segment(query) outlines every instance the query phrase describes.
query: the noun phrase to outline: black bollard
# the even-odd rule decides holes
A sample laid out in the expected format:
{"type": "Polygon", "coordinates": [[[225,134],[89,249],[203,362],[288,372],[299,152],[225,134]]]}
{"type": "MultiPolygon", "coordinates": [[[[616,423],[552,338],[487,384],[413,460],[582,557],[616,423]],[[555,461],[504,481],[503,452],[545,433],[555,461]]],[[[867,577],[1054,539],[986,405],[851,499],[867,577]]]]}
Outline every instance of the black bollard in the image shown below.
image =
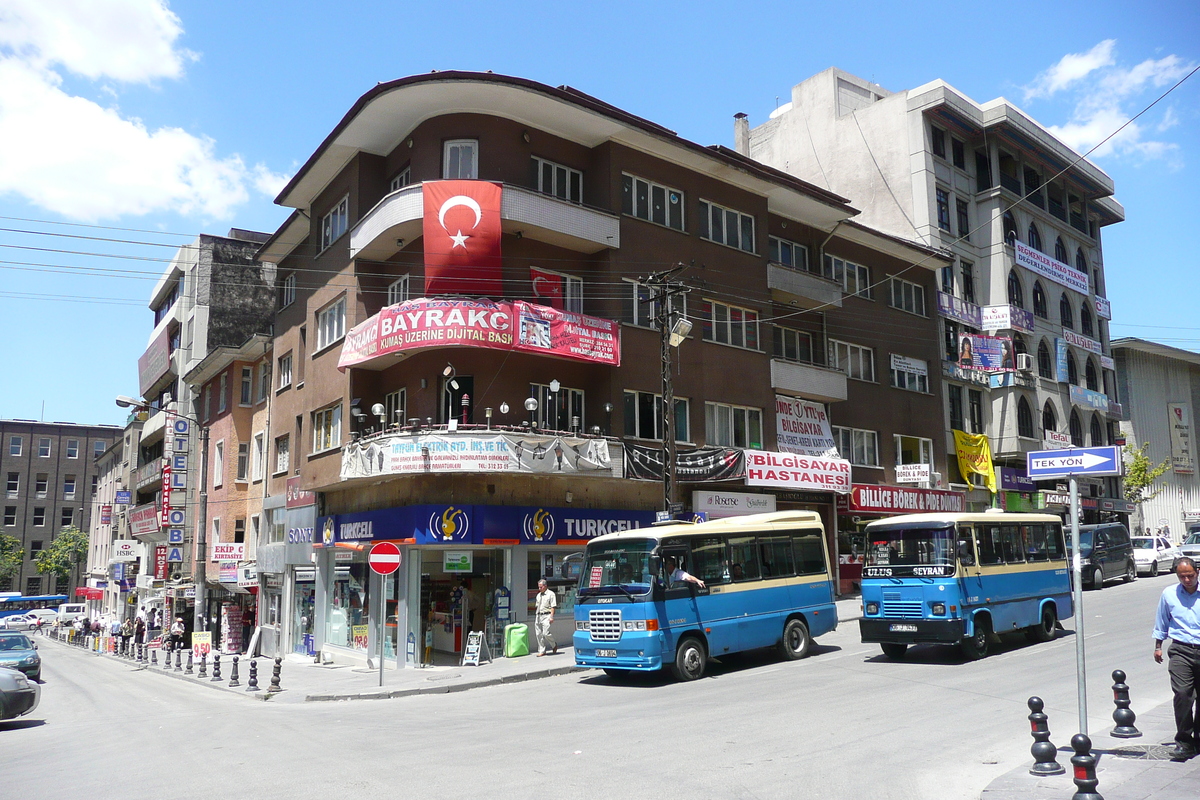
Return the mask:
{"type": "Polygon", "coordinates": [[[150,656],[150,663],[155,666],[157,666],[158,662],[157,658],[158,648],[150,648],[151,651],[150,656]]]}
{"type": "Polygon", "coordinates": [[[197,678],[202,679],[207,678],[207,653],[203,653],[201,657],[199,670],[197,678]]]}
{"type": "Polygon", "coordinates": [[[1072,800],[1103,800],[1102,796],[1097,792],[1098,782],[1096,775],[1096,758],[1090,754],[1091,741],[1087,735],[1080,733],[1072,737],[1071,745],[1076,754],[1070,758],[1073,768],[1073,780],[1078,789],[1072,796],[1072,800]]]}
{"type": "Polygon", "coordinates": [[[171,670],[172,654],[172,649],[169,645],[164,650],[164,670],[171,670]]]}
{"type": "Polygon", "coordinates": [[[239,677],[239,657],[235,654],[232,659],[232,665],[230,681],[228,685],[230,688],[240,686],[239,677]]]}
{"type": "Polygon", "coordinates": [[[281,657],[276,657],[274,660],[273,673],[268,691],[268,693],[276,693],[282,691],[280,684],[281,674],[281,665],[282,661],[281,657]]]}
{"type": "Polygon", "coordinates": [[[218,682],[222,680],[220,673],[220,653],[214,653],[213,664],[213,674],[210,682],[218,682]]]}
{"type": "Polygon", "coordinates": [[[193,650],[188,651],[186,666],[185,670],[185,674],[189,675],[193,675],[193,650]]]}
{"type": "Polygon", "coordinates": [[[1050,732],[1048,728],[1048,716],[1043,713],[1044,704],[1041,698],[1035,696],[1029,698],[1027,704],[1032,713],[1028,717],[1031,727],[1031,734],[1035,740],[1031,748],[1031,753],[1035,760],[1033,767],[1029,770],[1030,774],[1038,776],[1064,774],[1065,768],[1056,761],[1057,748],[1050,742],[1050,732]]]}
{"type": "Polygon", "coordinates": [[[145,649],[144,644],[139,642],[137,645],[137,659],[138,663],[144,663],[145,659],[145,649]]]}
{"type": "Polygon", "coordinates": [[[257,670],[257,664],[256,660],[252,658],[249,667],[249,674],[248,685],[246,691],[249,692],[261,691],[258,685],[257,670]]]}
{"type": "Polygon", "coordinates": [[[178,673],[183,671],[182,664],[182,651],[177,648],[175,652],[175,667],[174,671],[178,673]]]}
{"type": "Polygon", "coordinates": [[[1116,708],[1113,713],[1113,719],[1116,725],[1109,735],[1118,738],[1136,738],[1143,735],[1135,726],[1136,715],[1130,707],[1129,687],[1125,684],[1126,674],[1120,670],[1116,670],[1111,674],[1114,681],[1113,689],[1114,701],[1116,708]]]}

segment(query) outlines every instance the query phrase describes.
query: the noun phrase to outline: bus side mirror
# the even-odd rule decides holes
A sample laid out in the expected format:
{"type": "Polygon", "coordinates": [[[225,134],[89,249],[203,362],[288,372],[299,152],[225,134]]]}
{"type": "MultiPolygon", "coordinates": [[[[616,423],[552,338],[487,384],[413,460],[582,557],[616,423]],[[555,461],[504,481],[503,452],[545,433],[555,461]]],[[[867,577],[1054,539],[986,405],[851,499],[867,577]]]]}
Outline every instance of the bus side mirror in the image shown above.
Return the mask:
{"type": "Polygon", "coordinates": [[[973,550],[969,541],[959,541],[957,544],[957,553],[959,561],[965,566],[974,566],[975,562],[973,550]]]}

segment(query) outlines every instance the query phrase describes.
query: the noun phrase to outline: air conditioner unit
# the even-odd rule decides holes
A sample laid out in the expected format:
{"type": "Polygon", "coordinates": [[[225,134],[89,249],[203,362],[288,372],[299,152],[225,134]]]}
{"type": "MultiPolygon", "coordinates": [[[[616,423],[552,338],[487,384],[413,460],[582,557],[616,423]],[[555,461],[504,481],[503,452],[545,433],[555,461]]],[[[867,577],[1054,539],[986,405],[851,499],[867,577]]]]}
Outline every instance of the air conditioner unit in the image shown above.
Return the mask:
{"type": "Polygon", "coordinates": [[[1032,372],[1034,368],[1034,360],[1032,355],[1027,353],[1016,353],[1016,367],[1018,371],[1025,372],[1032,372]]]}

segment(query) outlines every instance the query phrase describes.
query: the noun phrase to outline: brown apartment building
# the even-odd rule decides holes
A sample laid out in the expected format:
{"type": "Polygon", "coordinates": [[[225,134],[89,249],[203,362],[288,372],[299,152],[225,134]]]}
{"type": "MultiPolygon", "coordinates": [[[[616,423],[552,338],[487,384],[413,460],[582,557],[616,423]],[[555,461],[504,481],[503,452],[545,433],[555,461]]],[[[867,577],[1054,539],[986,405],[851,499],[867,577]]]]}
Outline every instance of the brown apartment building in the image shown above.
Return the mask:
{"type": "Polygon", "coordinates": [[[684,319],[693,325],[670,355],[678,486],[670,500],[689,510],[765,508],[817,510],[825,520],[832,555],[854,543],[834,533],[886,508],[861,486],[895,484],[898,463],[928,463],[926,486],[892,487],[898,492],[934,492],[946,456],[931,444],[943,432],[934,275],[949,263],[940,252],[857,224],[847,200],[721,147],[705,147],[575,90],[492,74],[442,72],[381,83],[359,99],[276,199],[295,211],[258,253],[278,268],[279,304],[274,332],[265,539],[257,554],[265,600],[281,609],[280,648],[355,663],[373,646],[378,597],[366,567],[366,545],[382,539],[401,543],[404,561],[385,592],[388,658],[432,634],[435,651],[457,652],[466,631],[526,619],[538,577],[560,587],[561,642],[568,638],[580,552],[588,537],[652,523],[666,501],[661,473],[663,366],[656,276],[670,271],[669,329],[684,319]],[[499,259],[468,262],[456,296],[427,265],[434,238],[466,251],[496,217],[499,259]],[[460,195],[428,205],[446,179],[460,195]],[[471,205],[486,196],[498,203],[498,215],[471,205]],[[788,465],[769,478],[756,460],[788,465]],[[560,346],[559,334],[577,337],[577,346],[560,346]]]}

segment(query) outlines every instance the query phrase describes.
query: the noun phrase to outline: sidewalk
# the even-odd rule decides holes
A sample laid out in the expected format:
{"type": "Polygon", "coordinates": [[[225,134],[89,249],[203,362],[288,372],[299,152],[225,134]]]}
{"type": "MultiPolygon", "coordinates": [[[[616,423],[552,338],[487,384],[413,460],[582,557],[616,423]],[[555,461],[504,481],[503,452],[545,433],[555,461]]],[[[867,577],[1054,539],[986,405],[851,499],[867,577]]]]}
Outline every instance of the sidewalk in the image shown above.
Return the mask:
{"type": "MultiPolygon", "coordinates": [[[[1138,739],[1120,739],[1109,736],[1113,724],[1092,731],[1092,753],[1097,756],[1097,792],[1107,800],[1194,800],[1200,796],[1200,757],[1181,763],[1171,762],[1168,756],[1174,745],[1175,724],[1171,704],[1167,702],[1147,712],[1137,711],[1136,727],[1144,734],[1138,739]]],[[[1046,798],[1070,798],[1077,789],[1072,779],[1071,756],[1075,754],[1069,744],[1069,734],[1064,734],[1051,740],[1059,746],[1057,760],[1066,770],[1065,774],[1048,777],[1032,776],[1028,771],[1034,762],[1031,755],[1025,765],[1009,772],[992,782],[981,794],[981,800],[1042,800],[1046,798]]]]}

